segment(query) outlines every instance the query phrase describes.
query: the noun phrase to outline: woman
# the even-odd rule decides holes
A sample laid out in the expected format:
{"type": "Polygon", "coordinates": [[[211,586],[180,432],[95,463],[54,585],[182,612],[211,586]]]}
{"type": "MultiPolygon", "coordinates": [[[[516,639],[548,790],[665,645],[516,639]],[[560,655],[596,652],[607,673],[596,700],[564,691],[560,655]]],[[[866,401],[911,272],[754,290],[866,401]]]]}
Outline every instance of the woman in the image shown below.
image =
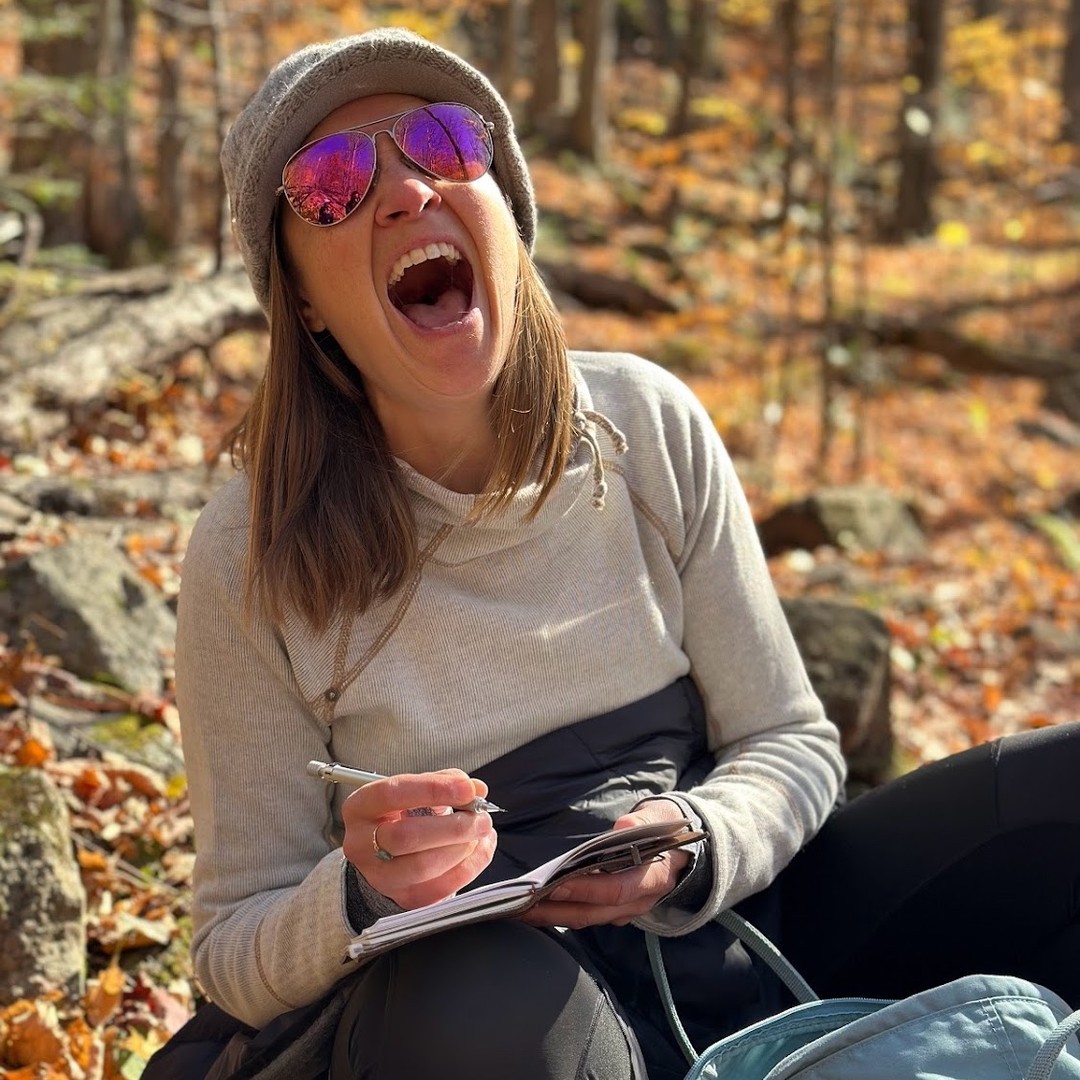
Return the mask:
{"type": "Polygon", "coordinates": [[[846,909],[881,911],[931,864],[949,868],[971,845],[968,833],[940,844],[930,862],[913,857],[887,886],[853,884],[814,917],[814,902],[851,869],[844,859],[912,814],[922,796],[901,789],[834,814],[821,839],[793,862],[836,805],[844,772],[836,734],[813,693],[781,612],[736,475],[706,413],[681,382],[634,356],[566,353],[557,315],[529,257],[536,219],[531,186],[506,106],[485,78],[454,55],[402,30],[381,30],[301,50],[278,65],[232,127],[222,153],[238,247],[271,324],[270,362],[236,445],[244,469],[207,505],[189,544],[179,616],[176,681],[197,839],[193,951],[197,975],[218,1008],[203,1010],[152,1064],[146,1076],[678,1077],[682,1064],[659,1020],[638,927],[671,937],[669,960],[692,1032],[702,1043],[784,1004],[776,987],[710,919],[738,901],[819,979],[866,977],[855,959],[885,924],[846,909]],[[341,963],[349,939],[381,915],[431,903],[469,886],[515,874],[604,829],[683,818],[706,830],[708,842],[621,874],[575,879],[520,920],[481,924],[409,944],[359,967],[341,963]],[[337,760],[390,777],[348,793],[306,774],[309,759],[337,760]],[[504,815],[433,813],[490,794],[504,815]]]}

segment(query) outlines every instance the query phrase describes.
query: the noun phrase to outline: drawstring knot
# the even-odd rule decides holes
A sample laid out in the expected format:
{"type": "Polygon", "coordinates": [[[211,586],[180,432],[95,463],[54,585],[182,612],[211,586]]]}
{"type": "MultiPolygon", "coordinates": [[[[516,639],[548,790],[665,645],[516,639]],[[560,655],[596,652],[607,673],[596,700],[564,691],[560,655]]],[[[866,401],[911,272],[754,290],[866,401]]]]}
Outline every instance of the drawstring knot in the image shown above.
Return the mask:
{"type": "Polygon", "coordinates": [[[593,456],[593,482],[592,505],[598,509],[603,509],[608,489],[599,442],[592,425],[603,431],[610,441],[615,455],[621,455],[627,451],[627,441],[622,432],[603,414],[582,408],[575,398],[572,424],[580,439],[589,446],[593,456]]]}

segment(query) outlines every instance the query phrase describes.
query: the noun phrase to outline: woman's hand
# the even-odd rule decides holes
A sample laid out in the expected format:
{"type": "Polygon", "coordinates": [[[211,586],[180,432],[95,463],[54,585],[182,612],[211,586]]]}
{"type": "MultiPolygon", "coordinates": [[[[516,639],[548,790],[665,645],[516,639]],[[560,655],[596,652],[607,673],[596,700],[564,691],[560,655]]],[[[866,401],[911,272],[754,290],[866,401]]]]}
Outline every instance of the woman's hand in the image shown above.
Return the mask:
{"type": "MultiPolygon", "coordinates": [[[[562,926],[575,929],[602,924],[625,925],[646,912],[673,890],[690,859],[689,853],[682,849],[672,849],[641,867],[612,874],[597,872],[571,878],[523,915],[522,920],[536,926],[562,926]]],[[[616,830],[646,823],[675,820],[684,816],[679,806],[671,800],[660,799],[646,802],[638,809],[618,819],[612,827],[616,830]]]]}
{"type": "Polygon", "coordinates": [[[374,889],[408,910],[447,898],[474,879],[491,861],[497,844],[490,813],[452,812],[451,807],[467,805],[474,797],[487,795],[487,785],[454,768],[436,772],[397,775],[365,785],[351,793],[343,803],[344,838],[343,853],[374,889]],[[394,857],[387,860],[376,856],[376,845],[394,857]]]}

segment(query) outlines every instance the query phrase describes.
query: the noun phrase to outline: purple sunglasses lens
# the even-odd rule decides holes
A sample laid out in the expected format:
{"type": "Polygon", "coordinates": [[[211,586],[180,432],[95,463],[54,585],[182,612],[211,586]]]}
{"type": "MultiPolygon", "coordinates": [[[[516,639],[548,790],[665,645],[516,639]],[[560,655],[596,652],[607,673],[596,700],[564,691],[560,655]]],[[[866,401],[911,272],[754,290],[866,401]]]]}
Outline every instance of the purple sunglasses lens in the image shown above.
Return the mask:
{"type": "Polygon", "coordinates": [[[289,203],[301,219],[317,225],[333,225],[343,220],[362,201],[369,189],[375,172],[375,149],[372,140],[365,133],[343,132],[319,140],[300,152],[288,162],[283,173],[282,184],[289,203]]]}
{"type": "Polygon", "coordinates": [[[484,175],[491,165],[493,152],[490,132],[481,116],[467,106],[451,103],[440,103],[411,110],[395,122],[393,134],[398,146],[415,163],[439,178],[459,182],[473,181],[484,175]]]}

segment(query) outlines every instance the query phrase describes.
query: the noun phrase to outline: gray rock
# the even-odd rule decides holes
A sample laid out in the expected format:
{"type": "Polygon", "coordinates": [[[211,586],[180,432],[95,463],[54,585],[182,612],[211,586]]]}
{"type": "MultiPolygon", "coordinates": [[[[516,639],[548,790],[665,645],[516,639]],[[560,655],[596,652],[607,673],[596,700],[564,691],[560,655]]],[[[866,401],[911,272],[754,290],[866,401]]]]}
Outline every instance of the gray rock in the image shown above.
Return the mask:
{"type": "Polygon", "coordinates": [[[58,988],[73,994],[82,992],[85,972],[85,895],[72,849],[68,811],[61,795],[44,774],[35,769],[13,769],[0,766],[0,1005],[58,988]]]}
{"type": "Polygon", "coordinates": [[[18,532],[19,528],[28,522],[32,513],[32,509],[22,501],[0,490],[0,539],[6,539],[15,536],[18,532]]]}
{"type": "Polygon", "coordinates": [[[890,636],[884,621],[873,613],[854,605],[822,600],[788,599],[781,602],[815,691],[822,700],[827,714],[840,730],[842,748],[849,767],[849,793],[886,781],[892,766],[893,740],[890,718],[890,636]]]}
{"type": "Polygon", "coordinates": [[[114,753],[129,761],[145,766],[170,779],[184,774],[184,761],[178,741],[166,727],[131,713],[115,714],[102,718],[97,713],[53,702],[43,695],[34,695],[27,700],[26,711],[28,716],[47,725],[60,758],[82,755],[90,752],[103,754],[114,753]]]}
{"type": "Polygon", "coordinates": [[[14,641],[24,634],[31,636],[44,654],[58,655],[64,667],[84,678],[109,680],[131,691],[159,692],[163,677],[163,654],[174,647],[176,617],[156,590],[138,576],[125,556],[105,540],[88,535],[54,548],[44,549],[8,565],[0,577],[0,628],[14,641]]]}
{"type": "Polygon", "coordinates": [[[127,518],[148,512],[168,517],[176,516],[180,511],[199,511],[216,489],[232,475],[232,467],[221,466],[212,473],[200,467],[153,472],[121,473],[90,477],[45,477],[12,475],[0,478],[0,498],[8,495],[45,513],[80,517],[127,518]]]}
{"type": "Polygon", "coordinates": [[[809,550],[826,544],[845,549],[884,552],[898,559],[917,559],[925,554],[927,545],[925,536],[912,508],[887,490],[871,486],[856,485],[823,488],[807,499],[784,506],[759,524],[759,535],[768,556],[799,548],[809,550]]]}

